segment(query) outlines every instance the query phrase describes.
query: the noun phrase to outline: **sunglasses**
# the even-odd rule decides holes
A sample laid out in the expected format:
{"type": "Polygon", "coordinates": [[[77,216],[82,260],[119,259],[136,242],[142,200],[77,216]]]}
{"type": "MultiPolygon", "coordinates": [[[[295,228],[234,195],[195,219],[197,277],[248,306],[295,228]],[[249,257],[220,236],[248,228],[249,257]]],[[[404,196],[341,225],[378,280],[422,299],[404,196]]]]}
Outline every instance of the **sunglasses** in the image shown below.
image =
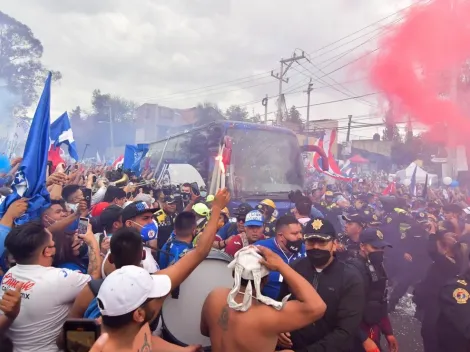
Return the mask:
{"type": "Polygon", "coordinates": [[[244,217],[239,217],[238,219],[237,217],[237,222],[243,222],[244,223],[246,218],[244,217]]]}

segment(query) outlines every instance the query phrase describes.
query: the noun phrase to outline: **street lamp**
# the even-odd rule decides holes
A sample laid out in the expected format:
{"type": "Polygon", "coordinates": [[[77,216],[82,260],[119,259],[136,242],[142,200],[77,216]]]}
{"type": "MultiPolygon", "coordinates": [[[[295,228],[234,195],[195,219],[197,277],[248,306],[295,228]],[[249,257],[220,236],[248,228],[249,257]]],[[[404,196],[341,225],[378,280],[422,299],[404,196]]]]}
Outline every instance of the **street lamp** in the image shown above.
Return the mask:
{"type": "Polygon", "coordinates": [[[114,139],[114,132],[112,114],[112,108],[110,104],[109,106],[107,106],[109,110],[108,117],[109,117],[109,121],[99,121],[99,123],[109,123],[110,127],[110,138],[112,153],[113,160],[116,160],[115,152],[114,139]]]}

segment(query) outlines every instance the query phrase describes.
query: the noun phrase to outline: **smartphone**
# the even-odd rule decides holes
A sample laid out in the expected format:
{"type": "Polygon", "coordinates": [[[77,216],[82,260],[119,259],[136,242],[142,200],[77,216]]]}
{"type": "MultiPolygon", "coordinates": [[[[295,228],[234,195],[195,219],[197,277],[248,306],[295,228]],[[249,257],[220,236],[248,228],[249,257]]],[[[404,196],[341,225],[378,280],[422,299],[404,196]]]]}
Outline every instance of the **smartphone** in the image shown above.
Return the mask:
{"type": "Polygon", "coordinates": [[[78,234],[86,234],[88,229],[89,219],[87,218],[80,217],[78,227],[78,234]]]}
{"type": "Polygon", "coordinates": [[[191,183],[191,185],[192,191],[194,195],[198,196],[200,195],[200,191],[198,185],[198,183],[196,182],[195,182],[191,183]]]}
{"type": "Polygon", "coordinates": [[[92,194],[92,190],[88,188],[82,188],[82,192],[85,200],[86,200],[87,204],[87,209],[91,209],[92,194]]]}
{"type": "Polygon", "coordinates": [[[95,342],[100,335],[100,327],[95,320],[91,319],[71,319],[65,321],[63,327],[65,346],[65,352],[80,352],[89,351],[92,347],[95,342]]]}

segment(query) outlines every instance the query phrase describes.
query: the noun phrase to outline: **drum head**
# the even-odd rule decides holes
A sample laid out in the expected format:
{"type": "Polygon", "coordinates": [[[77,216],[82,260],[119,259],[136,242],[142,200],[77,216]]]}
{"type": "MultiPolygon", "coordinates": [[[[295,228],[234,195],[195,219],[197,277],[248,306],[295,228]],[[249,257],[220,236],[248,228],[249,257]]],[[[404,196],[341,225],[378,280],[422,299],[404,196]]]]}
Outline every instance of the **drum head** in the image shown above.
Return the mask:
{"type": "Polygon", "coordinates": [[[201,311],[205,300],[209,293],[217,287],[224,287],[231,288],[233,284],[232,271],[227,266],[231,259],[231,257],[224,253],[219,251],[211,251],[211,253],[191,274],[181,285],[178,299],[175,299],[170,296],[166,298],[162,310],[162,315],[164,327],[177,343],[188,345],[200,344],[204,347],[210,346],[210,339],[200,334],[200,325],[201,311]]]}

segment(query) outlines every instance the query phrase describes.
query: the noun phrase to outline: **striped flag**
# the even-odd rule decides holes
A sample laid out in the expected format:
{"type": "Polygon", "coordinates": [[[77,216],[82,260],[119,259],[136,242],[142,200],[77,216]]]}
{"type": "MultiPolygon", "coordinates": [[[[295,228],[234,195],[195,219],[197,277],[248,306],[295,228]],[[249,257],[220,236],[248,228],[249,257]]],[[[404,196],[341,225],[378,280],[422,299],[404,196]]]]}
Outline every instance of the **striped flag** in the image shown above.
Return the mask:
{"type": "Polygon", "coordinates": [[[333,145],[336,140],[336,130],[326,130],[322,137],[316,141],[315,145],[324,150],[325,154],[328,158],[328,163],[329,167],[328,170],[324,170],[320,167],[320,163],[321,155],[317,152],[314,153],[313,160],[313,165],[316,170],[325,174],[335,179],[348,182],[352,181],[352,178],[344,176],[341,171],[334,157],[332,150],[333,145]]]}

